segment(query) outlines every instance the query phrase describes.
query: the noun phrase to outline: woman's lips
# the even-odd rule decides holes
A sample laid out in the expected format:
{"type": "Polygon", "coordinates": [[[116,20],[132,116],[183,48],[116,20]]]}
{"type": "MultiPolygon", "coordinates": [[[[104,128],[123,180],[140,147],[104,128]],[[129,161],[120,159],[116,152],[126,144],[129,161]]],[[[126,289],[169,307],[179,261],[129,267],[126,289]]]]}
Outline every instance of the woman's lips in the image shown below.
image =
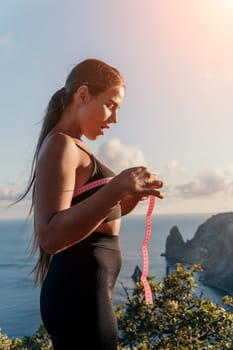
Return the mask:
{"type": "Polygon", "coordinates": [[[104,135],[104,129],[108,129],[111,127],[108,125],[103,125],[105,126],[101,126],[100,129],[100,134],[103,135],[104,135]]]}

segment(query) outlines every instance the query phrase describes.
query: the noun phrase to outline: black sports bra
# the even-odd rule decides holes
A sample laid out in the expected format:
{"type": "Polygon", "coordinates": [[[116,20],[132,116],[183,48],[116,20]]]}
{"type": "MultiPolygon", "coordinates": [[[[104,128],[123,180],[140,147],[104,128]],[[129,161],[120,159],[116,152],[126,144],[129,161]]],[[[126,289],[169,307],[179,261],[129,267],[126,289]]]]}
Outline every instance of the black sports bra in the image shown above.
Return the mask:
{"type": "MultiPolygon", "coordinates": [[[[105,165],[102,163],[86,150],[79,145],[77,143],[76,146],[89,155],[93,165],[93,168],[92,173],[90,177],[85,184],[85,185],[94,181],[104,178],[111,177],[115,176],[115,173],[105,165]]],[[[80,202],[89,197],[97,191],[102,187],[105,185],[100,185],[100,186],[90,189],[86,191],[85,192],[73,197],[71,202],[71,206],[76,204],[80,202]]],[[[121,217],[121,207],[119,203],[111,212],[109,215],[103,222],[106,222],[111,221],[117,219],[121,217]]]]}

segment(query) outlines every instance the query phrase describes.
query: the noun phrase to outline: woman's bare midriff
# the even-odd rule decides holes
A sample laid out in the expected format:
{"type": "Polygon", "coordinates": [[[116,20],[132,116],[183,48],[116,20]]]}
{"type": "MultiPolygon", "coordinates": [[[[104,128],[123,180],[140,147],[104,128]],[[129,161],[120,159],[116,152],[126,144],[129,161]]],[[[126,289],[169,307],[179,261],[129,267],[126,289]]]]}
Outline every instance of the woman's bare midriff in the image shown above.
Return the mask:
{"type": "Polygon", "coordinates": [[[120,218],[104,223],[103,223],[94,230],[97,232],[105,233],[107,234],[116,236],[119,235],[121,223],[121,219],[120,218]]]}

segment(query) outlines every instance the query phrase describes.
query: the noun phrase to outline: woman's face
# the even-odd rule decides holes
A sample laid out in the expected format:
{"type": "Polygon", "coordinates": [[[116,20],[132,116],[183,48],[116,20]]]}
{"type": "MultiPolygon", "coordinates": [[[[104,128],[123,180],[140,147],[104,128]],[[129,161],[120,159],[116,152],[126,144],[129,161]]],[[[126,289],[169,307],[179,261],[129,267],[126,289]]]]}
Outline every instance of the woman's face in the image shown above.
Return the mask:
{"type": "Polygon", "coordinates": [[[102,93],[97,96],[91,96],[87,103],[85,103],[79,111],[79,124],[80,132],[86,137],[91,140],[96,140],[99,136],[104,135],[104,130],[110,128],[111,123],[117,123],[117,112],[120,107],[125,95],[125,91],[124,87],[116,87],[108,90],[102,93]]]}

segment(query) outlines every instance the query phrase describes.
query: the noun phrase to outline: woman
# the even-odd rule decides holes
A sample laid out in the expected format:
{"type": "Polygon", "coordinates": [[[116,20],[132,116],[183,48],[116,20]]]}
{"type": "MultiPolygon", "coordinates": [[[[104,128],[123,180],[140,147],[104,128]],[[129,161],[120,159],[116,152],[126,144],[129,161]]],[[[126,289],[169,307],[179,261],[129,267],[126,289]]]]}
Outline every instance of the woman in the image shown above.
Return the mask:
{"type": "Polygon", "coordinates": [[[113,350],[117,348],[117,325],[111,301],[113,287],[121,266],[121,257],[118,241],[121,216],[131,211],[139,201],[151,195],[161,198],[163,197],[159,190],[162,186],[160,179],[144,167],[136,167],[124,170],[117,176],[91,152],[81,138],[83,136],[90,140],[96,140],[113,123],[117,123],[117,111],[120,107],[125,93],[125,83],[118,70],[101,61],[94,59],[87,59],[73,68],[66,81],[65,86],[54,94],[49,103],[34,158],[32,176],[27,192],[33,187],[33,196],[34,224],[35,228],[34,245],[41,252],[35,268],[35,280],[42,283],[40,303],[42,320],[52,340],[55,350],[82,349],[81,344],[85,344],[85,349],[113,350]],[[107,178],[106,183],[77,195],[77,189],[94,181],[107,178]]]}

